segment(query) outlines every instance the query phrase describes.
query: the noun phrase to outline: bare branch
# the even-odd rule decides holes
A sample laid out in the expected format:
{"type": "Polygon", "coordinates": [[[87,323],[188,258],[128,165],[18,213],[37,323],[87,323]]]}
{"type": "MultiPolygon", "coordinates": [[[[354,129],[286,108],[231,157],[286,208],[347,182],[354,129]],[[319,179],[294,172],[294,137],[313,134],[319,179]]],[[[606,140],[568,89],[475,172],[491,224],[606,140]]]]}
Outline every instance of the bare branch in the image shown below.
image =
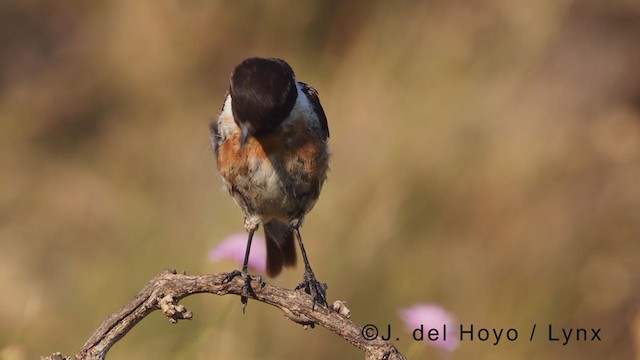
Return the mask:
{"type": "MultiPolygon", "coordinates": [[[[196,293],[209,293],[219,295],[241,295],[243,282],[239,277],[223,284],[226,273],[189,276],[183,273],[179,274],[174,270],[167,270],[153,278],[126,306],[106,318],[74,357],[78,360],[91,360],[104,359],[108,350],[141,320],[155,310],[161,310],[174,323],[182,319],[191,319],[192,313],[177,302],[183,298],[196,293]]],[[[370,340],[364,339],[361,333],[362,329],[349,319],[349,310],[339,300],[328,308],[318,305],[314,308],[312,298],[304,292],[285,289],[253,280],[252,287],[256,292],[250,298],[280,308],[288,319],[305,326],[320,325],[333,332],[364,352],[367,360],[380,359],[399,360],[406,359],[393,345],[380,339],[370,340]]],[[[66,358],[57,353],[42,360],[58,360],[66,358]]]]}

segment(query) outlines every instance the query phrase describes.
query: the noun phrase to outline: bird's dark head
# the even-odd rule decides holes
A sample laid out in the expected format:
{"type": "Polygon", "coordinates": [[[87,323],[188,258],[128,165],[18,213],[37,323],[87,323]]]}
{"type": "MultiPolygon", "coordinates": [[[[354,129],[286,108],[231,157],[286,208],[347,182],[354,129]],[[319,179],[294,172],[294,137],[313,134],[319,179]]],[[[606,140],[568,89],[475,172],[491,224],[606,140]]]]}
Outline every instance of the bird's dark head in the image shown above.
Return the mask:
{"type": "Polygon", "coordinates": [[[230,93],[232,101],[232,110],[235,121],[242,131],[241,145],[243,145],[249,137],[263,134],[275,131],[288,116],[295,104],[297,97],[297,88],[293,70],[284,60],[271,58],[255,58],[247,58],[235,68],[230,78],[230,93]]]}

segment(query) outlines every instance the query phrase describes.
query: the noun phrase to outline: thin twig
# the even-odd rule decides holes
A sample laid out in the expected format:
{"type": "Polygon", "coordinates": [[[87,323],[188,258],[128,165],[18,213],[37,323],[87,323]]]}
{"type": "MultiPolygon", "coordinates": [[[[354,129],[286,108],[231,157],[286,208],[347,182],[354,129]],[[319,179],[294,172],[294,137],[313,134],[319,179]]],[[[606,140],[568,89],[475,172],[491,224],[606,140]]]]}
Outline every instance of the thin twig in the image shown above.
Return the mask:
{"type": "MultiPolygon", "coordinates": [[[[75,356],[76,360],[93,360],[104,359],[109,349],[141,320],[155,310],[161,310],[174,323],[182,319],[191,319],[192,313],[177,302],[183,298],[196,293],[209,293],[219,295],[231,294],[241,296],[243,281],[238,277],[224,284],[225,273],[189,276],[184,273],[180,274],[173,270],[166,270],[154,278],[125,306],[105,319],[94,333],[75,356]]],[[[379,359],[398,360],[407,359],[393,345],[380,339],[366,340],[361,333],[362,329],[349,319],[349,311],[339,300],[328,308],[313,303],[312,297],[301,291],[290,290],[270,285],[254,280],[251,287],[256,291],[250,297],[255,300],[269,304],[282,310],[288,319],[305,326],[319,325],[335,333],[364,352],[367,360],[379,359]]],[[[70,359],[57,353],[42,359],[47,360],[70,359]]]]}

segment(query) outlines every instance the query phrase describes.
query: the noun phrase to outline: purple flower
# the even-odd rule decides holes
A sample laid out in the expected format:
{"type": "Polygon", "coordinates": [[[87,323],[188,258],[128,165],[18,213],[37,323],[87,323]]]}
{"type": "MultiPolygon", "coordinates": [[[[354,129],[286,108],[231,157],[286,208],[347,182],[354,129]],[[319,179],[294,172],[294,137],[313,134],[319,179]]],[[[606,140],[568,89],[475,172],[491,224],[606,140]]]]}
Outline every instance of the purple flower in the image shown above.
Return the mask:
{"type": "Polygon", "coordinates": [[[458,340],[456,336],[456,327],[454,317],[441,306],[433,304],[417,304],[399,311],[400,318],[403,320],[408,331],[413,333],[417,329],[423,329],[424,341],[436,347],[449,352],[455,350],[458,345],[458,340]],[[437,340],[429,340],[428,335],[429,329],[436,329],[439,335],[437,340]],[[446,332],[446,341],[445,338],[445,330],[446,332]]]}
{"type": "MultiPolygon", "coordinates": [[[[209,251],[208,258],[210,261],[215,262],[226,259],[235,260],[238,264],[242,265],[244,258],[247,243],[248,235],[247,233],[236,233],[226,237],[225,239],[214,248],[209,251]]],[[[255,270],[262,272],[265,272],[266,268],[266,248],[265,241],[258,235],[254,233],[248,265],[255,270]]]]}

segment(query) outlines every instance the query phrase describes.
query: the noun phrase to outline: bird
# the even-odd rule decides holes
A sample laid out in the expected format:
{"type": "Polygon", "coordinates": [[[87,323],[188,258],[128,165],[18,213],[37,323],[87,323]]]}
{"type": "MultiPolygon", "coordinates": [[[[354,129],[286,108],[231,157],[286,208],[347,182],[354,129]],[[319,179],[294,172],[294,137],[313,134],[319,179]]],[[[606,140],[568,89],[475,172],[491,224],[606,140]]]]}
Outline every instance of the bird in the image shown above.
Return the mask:
{"type": "Polygon", "coordinates": [[[229,86],[220,114],[210,125],[212,144],[215,158],[224,186],[244,214],[244,226],[248,235],[242,271],[235,270],[227,274],[224,283],[240,275],[244,281],[241,297],[244,312],[249,296],[255,294],[251,286],[252,278],[257,278],[262,284],[262,278],[248,274],[248,262],[253,236],[261,224],[264,229],[267,253],[267,275],[274,278],[286,267],[294,267],[297,259],[294,237],[297,241],[305,266],[303,281],[296,286],[296,290],[302,290],[312,296],[314,308],[317,304],[327,306],[326,293],[327,285],[318,281],[310,265],[300,232],[305,216],[315,205],[327,176],[330,156],[328,122],[317,92],[313,87],[296,79],[293,69],[286,61],[278,58],[251,57],[244,60],[235,67],[230,77],[229,86]]]}

